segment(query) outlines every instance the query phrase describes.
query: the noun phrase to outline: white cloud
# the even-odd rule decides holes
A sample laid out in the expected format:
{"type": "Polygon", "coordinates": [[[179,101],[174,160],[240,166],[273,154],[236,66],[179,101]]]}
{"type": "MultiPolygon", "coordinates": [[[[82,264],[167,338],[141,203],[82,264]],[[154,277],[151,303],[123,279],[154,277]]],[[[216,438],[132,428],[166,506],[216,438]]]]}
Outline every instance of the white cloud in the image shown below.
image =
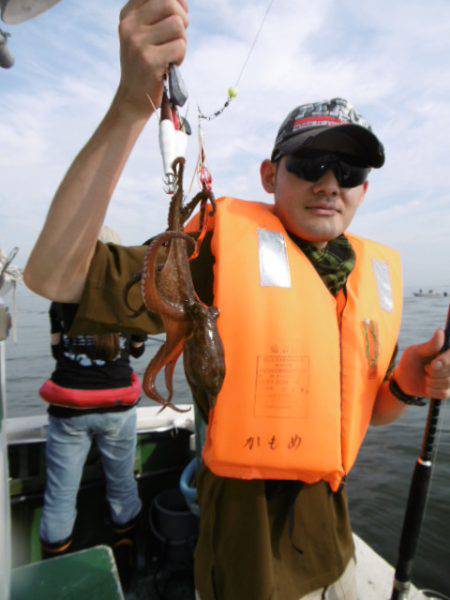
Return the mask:
{"type": "MultiPolygon", "coordinates": [[[[362,3],[352,0],[336,3],[328,0],[306,3],[276,0],[244,73],[238,97],[220,118],[205,125],[206,146],[217,194],[269,200],[260,188],[258,177],[259,161],[270,153],[277,127],[290,109],[299,103],[340,95],[349,98],[370,121],[385,144],[388,158],[385,168],[373,175],[369,195],[352,228],[356,231],[402,249],[409,283],[419,284],[427,277],[427,286],[450,280],[446,243],[450,222],[450,199],[445,188],[450,141],[450,117],[447,104],[450,91],[450,73],[448,69],[450,4],[436,0],[426,4],[420,1],[362,3]]],[[[108,107],[119,78],[117,26],[120,1],[98,0],[88,8],[76,3],[63,2],[34,21],[12,28],[11,48],[16,53],[16,67],[0,73],[1,202],[1,247],[20,245],[23,264],[42,225],[51,198],[63,174],[108,107]]],[[[197,101],[205,112],[213,112],[225,102],[228,87],[235,84],[268,3],[257,0],[191,0],[190,47],[183,71],[191,95],[189,118],[194,126],[197,101]]],[[[162,191],[156,122],[151,122],[140,139],[114,195],[107,221],[118,230],[126,243],[137,243],[165,227],[168,200],[162,191]]],[[[187,182],[191,177],[197,150],[195,134],[191,142],[187,182]]]]}

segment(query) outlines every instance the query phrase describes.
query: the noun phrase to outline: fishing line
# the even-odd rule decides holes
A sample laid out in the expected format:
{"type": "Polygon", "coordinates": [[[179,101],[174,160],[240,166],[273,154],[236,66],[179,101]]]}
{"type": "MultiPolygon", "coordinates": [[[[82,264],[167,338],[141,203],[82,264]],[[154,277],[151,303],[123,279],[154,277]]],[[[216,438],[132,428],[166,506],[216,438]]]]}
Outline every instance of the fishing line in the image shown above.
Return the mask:
{"type": "Polygon", "coordinates": [[[255,48],[269,13],[275,1],[276,0],[270,0],[264,14],[258,30],[255,36],[245,59],[238,77],[234,86],[229,88],[228,93],[228,97],[224,105],[220,109],[209,115],[204,115],[199,106],[199,118],[205,120],[210,121],[221,115],[230,104],[232,100],[236,98],[238,93],[238,87],[255,48]]]}
{"type": "MultiPolygon", "coordinates": [[[[238,94],[238,87],[240,83],[260,36],[267,18],[275,0],[271,0],[267,6],[262,19],[253,40],[234,86],[228,89],[228,98],[222,107],[216,111],[208,115],[203,113],[197,101],[198,111],[198,125],[199,151],[196,165],[192,175],[188,193],[191,194],[196,175],[200,175],[200,180],[205,172],[212,185],[212,178],[206,163],[206,156],[203,131],[201,124],[201,120],[212,121],[221,115],[230,104],[232,100],[236,98],[238,94]]],[[[201,181],[202,186],[203,188],[203,181],[201,181]]]]}
{"type": "Polygon", "coordinates": [[[157,112],[158,109],[156,107],[151,97],[147,92],[146,95],[146,96],[150,102],[155,112],[157,112]]]}
{"type": "Polygon", "coordinates": [[[244,72],[258,40],[264,26],[265,22],[275,0],[271,0],[266,10],[259,28],[250,49],[246,59],[234,87],[237,88],[240,82],[244,72]]]}
{"type": "Polygon", "coordinates": [[[197,101],[198,111],[198,125],[199,151],[196,165],[192,175],[191,181],[187,192],[191,195],[196,175],[201,175],[202,170],[206,169],[209,173],[206,163],[206,156],[204,140],[204,136],[201,124],[201,120],[212,121],[221,115],[230,104],[232,100],[236,98],[238,94],[238,87],[242,79],[250,59],[253,53],[262,31],[266,20],[273,5],[276,0],[271,0],[267,6],[257,31],[255,35],[237,79],[233,87],[228,88],[228,98],[222,107],[216,111],[208,115],[203,113],[197,101]]]}
{"type": "Polygon", "coordinates": [[[195,168],[193,171],[192,177],[190,183],[188,190],[188,195],[190,196],[192,192],[193,187],[196,175],[198,174],[200,163],[200,153],[199,153],[196,164],[195,168]]]}
{"type": "MultiPolygon", "coordinates": [[[[191,192],[196,175],[200,176],[200,181],[202,188],[211,190],[212,184],[212,178],[206,163],[206,156],[204,144],[204,138],[201,126],[201,120],[211,121],[223,113],[225,109],[229,106],[232,100],[237,97],[238,92],[237,88],[243,77],[251,57],[257,44],[268,16],[275,0],[270,0],[266,8],[257,31],[250,46],[234,86],[228,89],[228,97],[225,103],[220,109],[209,115],[205,115],[201,110],[199,103],[197,101],[198,111],[199,147],[198,158],[189,188],[189,193],[191,192]]],[[[167,76],[169,80],[169,85],[168,94],[169,98],[174,89],[170,87],[170,77],[174,75],[170,71],[167,76]]],[[[156,105],[151,97],[147,92],[146,96],[156,113],[156,105]]],[[[188,131],[184,130],[188,135],[191,133],[189,124],[185,118],[183,123],[188,126],[188,131]]],[[[168,159],[164,160],[165,153],[163,152],[163,161],[166,163],[168,159]]],[[[187,98],[186,90],[182,89],[182,90],[187,98]]],[[[175,129],[180,129],[179,122],[175,129]]],[[[176,105],[183,106],[184,102],[176,105]]],[[[177,81],[181,82],[179,76],[177,81]]],[[[171,165],[171,161],[167,164],[171,165]]]]}

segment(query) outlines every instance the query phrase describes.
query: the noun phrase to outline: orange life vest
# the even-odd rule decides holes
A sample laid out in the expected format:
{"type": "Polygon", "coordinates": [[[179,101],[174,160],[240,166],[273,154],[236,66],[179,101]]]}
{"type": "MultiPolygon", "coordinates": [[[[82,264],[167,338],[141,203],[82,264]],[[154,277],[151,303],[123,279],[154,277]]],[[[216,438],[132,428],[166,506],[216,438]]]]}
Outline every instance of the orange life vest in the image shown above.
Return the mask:
{"type": "Polygon", "coordinates": [[[291,239],[269,205],[224,198],[218,202],[211,247],[214,258],[214,303],[220,311],[218,326],[225,350],[226,376],[215,407],[210,411],[204,459],[210,470],[217,475],[236,478],[300,480],[310,484],[323,480],[328,482],[333,490],[337,490],[342,479],[352,468],[369,425],[375,400],[392,357],[399,334],[402,308],[402,279],[400,258],[396,252],[377,243],[348,235],[356,256],[356,266],[347,280],[346,293],[334,298],[311,263],[291,239]]]}

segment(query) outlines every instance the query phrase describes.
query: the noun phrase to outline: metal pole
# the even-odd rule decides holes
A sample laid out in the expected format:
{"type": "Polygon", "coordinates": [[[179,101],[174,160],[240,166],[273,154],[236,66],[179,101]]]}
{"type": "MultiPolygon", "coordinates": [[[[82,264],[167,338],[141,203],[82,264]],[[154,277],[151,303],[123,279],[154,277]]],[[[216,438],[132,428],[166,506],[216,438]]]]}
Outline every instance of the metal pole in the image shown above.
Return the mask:
{"type": "MultiPolygon", "coordinates": [[[[398,558],[393,585],[391,600],[407,600],[411,584],[412,569],[426,506],[428,491],[432,470],[435,450],[434,445],[437,431],[441,400],[433,399],[430,402],[428,415],[424,433],[421,452],[415,467],[410,487],[399,548],[398,558]]],[[[449,307],[445,332],[445,339],[442,353],[450,348],[450,309],[449,307]]]]}
{"type": "Polygon", "coordinates": [[[0,558],[0,599],[5,600],[9,599],[11,566],[11,543],[10,512],[7,452],[6,421],[6,354],[5,341],[9,332],[10,326],[10,319],[8,309],[0,296],[0,558]]]}

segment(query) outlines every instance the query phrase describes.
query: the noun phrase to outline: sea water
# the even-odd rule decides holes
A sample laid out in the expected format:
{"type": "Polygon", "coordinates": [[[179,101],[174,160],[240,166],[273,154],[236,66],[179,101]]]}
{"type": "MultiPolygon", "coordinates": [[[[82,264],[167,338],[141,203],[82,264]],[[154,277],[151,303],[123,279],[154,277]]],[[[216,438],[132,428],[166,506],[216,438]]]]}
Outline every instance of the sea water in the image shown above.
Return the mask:
{"type": "MultiPolygon", "coordinates": [[[[412,472],[419,453],[427,412],[426,407],[410,407],[402,418],[392,425],[370,429],[354,470],[349,478],[348,487],[353,527],[358,534],[393,565],[396,561],[398,545],[412,472]]],[[[7,343],[7,376],[8,416],[13,417],[44,413],[45,407],[38,394],[38,389],[55,367],[51,355],[48,311],[49,303],[21,286],[18,291],[17,322],[17,345],[10,338],[7,343]]],[[[441,417],[441,430],[426,513],[414,568],[414,579],[420,587],[433,588],[450,595],[450,402],[448,407],[444,406],[441,417]]],[[[444,325],[450,298],[415,298],[410,294],[405,297],[403,321],[399,345],[401,351],[409,345],[423,342],[431,337],[435,329],[444,325]]],[[[154,336],[147,341],[145,355],[132,362],[135,369],[141,376],[150,358],[160,346],[163,336],[154,336]]],[[[183,374],[182,365],[178,364],[175,374],[175,397],[178,402],[190,402],[190,394],[183,374]]],[[[145,399],[142,404],[151,404],[145,399]]]]}

